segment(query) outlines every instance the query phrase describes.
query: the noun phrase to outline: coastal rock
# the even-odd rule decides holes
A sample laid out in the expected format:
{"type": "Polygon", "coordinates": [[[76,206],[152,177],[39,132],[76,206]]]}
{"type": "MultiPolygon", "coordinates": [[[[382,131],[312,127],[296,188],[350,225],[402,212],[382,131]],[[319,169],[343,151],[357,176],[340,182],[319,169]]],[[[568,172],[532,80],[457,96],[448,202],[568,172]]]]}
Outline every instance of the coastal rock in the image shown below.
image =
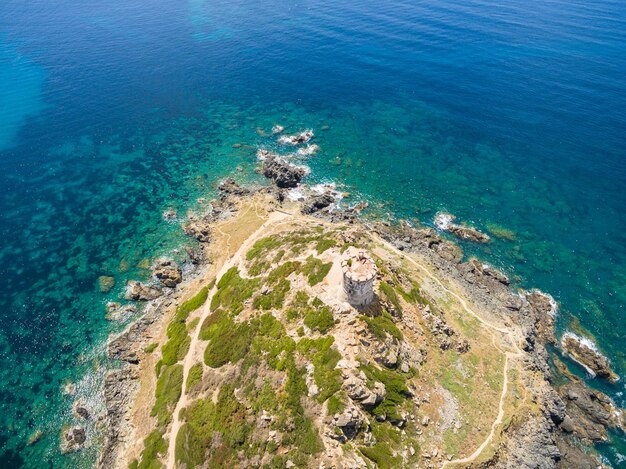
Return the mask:
{"type": "Polygon", "coordinates": [[[78,451],[83,447],[86,441],[86,435],[85,430],[81,427],[75,426],[77,427],[72,427],[64,431],[62,435],[61,446],[61,452],[65,454],[78,451]]]}
{"type": "Polygon", "coordinates": [[[313,155],[319,151],[320,149],[319,145],[313,144],[311,145],[307,145],[304,147],[297,150],[296,154],[301,157],[305,156],[309,156],[313,155]]]}
{"type": "Polygon", "coordinates": [[[317,195],[313,197],[304,205],[302,209],[302,213],[307,214],[311,214],[317,212],[330,206],[335,202],[335,198],[332,194],[328,193],[322,193],[324,194],[317,195]]]}
{"type": "Polygon", "coordinates": [[[483,233],[476,229],[468,226],[454,223],[456,216],[446,213],[439,213],[435,218],[434,223],[436,227],[444,231],[447,231],[462,239],[480,243],[485,243],[490,242],[491,238],[487,234],[483,233]]]}
{"type": "Polygon", "coordinates": [[[285,144],[294,145],[298,145],[309,142],[314,135],[313,130],[307,130],[295,135],[285,135],[278,138],[278,143],[285,144]]]}
{"type": "Polygon", "coordinates": [[[162,291],[158,287],[141,283],[137,281],[128,281],[126,293],[125,298],[129,300],[138,301],[147,301],[155,299],[162,295],[162,291]]]}
{"type": "Polygon", "coordinates": [[[218,189],[222,194],[227,195],[243,196],[249,194],[251,191],[238,185],[233,177],[228,177],[219,184],[218,189]]]}
{"type": "Polygon", "coordinates": [[[305,168],[293,165],[281,158],[270,156],[263,163],[262,172],[265,177],[272,180],[278,188],[291,188],[296,187],[307,173],[305,168]]]}
{"type": "Polygon", "coordinates": [[[577,336],[571,333],[565,333],[561,340],[561,344],[564,350],[570,357],[583,366],[594,376],[607,379],[612,382],[619,381],[619,376],[611,369],[609,359],[600,353],[592,342],[588,339],[577,336]]]}
{"type": "Polygon", "coordinates": [[[170,259],[165,259],[163,258],[156,261],[152,269],[153,276],[156,277],[163,286],[172,288],[182,282],[182,271],[176,262],[170,259]]]}
{"type": "Polygon", "coordinates": [[[103,276],[105,275],[98,277],[98,283],[100,292],[102,293],[106,293],[108,292],[114,287],[115,283],[115,278],[110,276],[103,276]]]}
{"type": "Polygon", "coordinates": [[[353,439],[358,435],[364,420],[362,413],[355,406],[349,406],[340,414],[333,416],[329,431],[327,431],[327,435],[332,438],[342,442],[353,439]]]}
{"type": "Polygon", "coordinates": [[[373,406],[381,402],[386,397],[386,390],[384,384],[379,382],[374,383],[372,389],[369,389],[367,385],[367,378],[363,372],[359,372],[358,374],[352,373],[347,375],[342,386],[350,398],[354,401],[360,402],[363,406],[373,406]]]}
{"type": "Polygon", "coordinates": [[[120,320],[136,312],[137,308],[131,304],[127,304],[123,305],[117,302],[108,302],[106,306],[106,319],[111,321],[115,321],[120,320]]]}
{"type": "Polygon", "coordinates": [[[162,215],[163,220],[167,221],[171,221],[176,219],[177,215],[177,213],[176,211],[172,209],[168,209],[163,212],[162,215]]]}
{"type": "Polygon", "coordinates": [[[183,230],[186,235],[193,237],[199,241],[205,243],[210,241],[211,231],[211,225],[209,220],[203,219],[198,219],[194,217],[190,217],[186,223],[182,225],[183,230]]]}
{"type": "Polygon", "coordinates": [[[284,131],[284,127],[280,125],[277,124],[272,127],[272,134],[276,135],[277,134],[281,133],[284,131]]]}
{"type": "Polygon", "coordinates": [[[90,413],[86,407],[84,405],[80,399],[75,402],[74,403],[72,409],[75,416],[86,420],[90,418],[90,413]]]}

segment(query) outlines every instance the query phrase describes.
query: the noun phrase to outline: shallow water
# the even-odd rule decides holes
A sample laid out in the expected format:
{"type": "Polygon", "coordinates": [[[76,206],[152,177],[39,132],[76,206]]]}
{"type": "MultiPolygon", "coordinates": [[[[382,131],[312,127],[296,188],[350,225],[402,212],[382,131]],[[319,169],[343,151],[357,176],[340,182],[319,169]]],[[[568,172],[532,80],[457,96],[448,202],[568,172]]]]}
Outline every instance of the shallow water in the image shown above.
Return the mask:
{"type": "MultiPolygon", "coordinates": [[[[183,239],[178,224],[162,222],[162,210],[174,208],[182,218],[198,198],[212,195],[215,181],[240,167],[239,180],[259,182],[253,171],[256,147],[274,145],[266,134],[276,122],[293,132],[312,127],[322,151],[306,161],[313,170],[308,182],[333,181],[351,196],[345,202],[366,198],[376,213],[413,218],[430,225],[437,210],[446,210],[482,229],[510,229],[514,239],[496,239],[490,246],[464,246],[465,250],[505,269],[522,287],[539,287],[560,301],[559,330],[584,328],[598,339],[599,348],[610,357],[618,373],[625,377],[626,229],[626,6],[619,1],[527,2],[508,0],[497,5],[482,1],[396,2],[254,2],[84,2],[7,0],[0,5],[0,273],[6,293],[0,298],[0,441],[2,466],[88,466],[97,452],[97,440],[83,453],[65,457],[57,453],[60,427],[71,422],[71,398],[61,394],[67,379],[78,383],[78,394],[97,404],[98,381],[105,366],[102,344],[108,333],[122,326],[104,320],[104,303],[119,296],[126,278],[145,278],[145,260],[163,254],[178,256],[183,239]],[[117,286],[108,294],[98,292],[98,276],[114,275],[117,286]],[[44,431],[40,442],[27,447],[28,438],[37,430],[44,431]]],[[[626,451],[623,438],[600,450],[615,466],[626,451]]],[[[591,381],[625,406],[623,382],[612,385],[591,381]]]]}

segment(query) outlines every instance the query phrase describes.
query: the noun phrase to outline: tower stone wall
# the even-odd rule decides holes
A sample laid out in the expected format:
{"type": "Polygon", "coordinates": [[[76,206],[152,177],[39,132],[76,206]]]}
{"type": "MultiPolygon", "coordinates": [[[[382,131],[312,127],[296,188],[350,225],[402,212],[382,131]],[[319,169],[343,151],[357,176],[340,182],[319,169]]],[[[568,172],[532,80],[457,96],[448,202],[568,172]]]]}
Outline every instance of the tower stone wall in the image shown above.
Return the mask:
{"type": "Polygon", "coordinates": [[[365,306],[371,303],[374,299],[374,281],[377,271],[376,264],[366,253],[361,251],[354,255],[352,255],[342,261],[342,266],[344,287],[344,291],[350,304],[354,306],[365,306]]]}

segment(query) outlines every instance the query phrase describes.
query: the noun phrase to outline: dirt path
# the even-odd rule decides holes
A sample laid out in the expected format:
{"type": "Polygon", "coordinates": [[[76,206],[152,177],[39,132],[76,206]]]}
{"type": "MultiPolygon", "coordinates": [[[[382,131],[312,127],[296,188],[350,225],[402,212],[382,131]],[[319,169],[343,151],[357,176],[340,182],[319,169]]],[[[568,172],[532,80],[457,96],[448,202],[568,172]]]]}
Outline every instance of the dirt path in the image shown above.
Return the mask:
{"type": "MultiPolygon", "coordinates": [[[[176,437],[181,426],[181,422],[179,418],[180,410],[186,407],[188,403],[187,394],[186,383],[190,368],[196,363],[195,357],[198,346],[201,327],[204,321],[211,314],[210,307],[211,301],[217,290],[217,280],[216,283],[210,292],[205,303],[202,308],[202,313],[199,321],[193,334],[189,349],[183,363],[183,379],[181,396],[173,413],[172,425],[169,436],[167,468],[175,468],[175,447],[176,437]]],[[[270,214],[268,219],[251,235],[246,239],[235,253],[225,262],[216,276],[216,280],[220,279],[228,269],[241,263],[244,255],[250,248],[266,231],[269,226],[282,220],[288,216],[288,214],[274,211],[270,214]]],[[[230,241],[230,236],[222,232],[221,233],[228,237],[228,244],[230,241]]]]}
{"type": "MultiPolygon", "coordinates": [[[[442,468],[452,464],[458,464],[469,463],[475,460],[490,443],[495,435],[497,427],[501,424],[504,417],[504,406],[506,395],[508,391],[508,381],[509,359],[521,356],[523,353],[517,345],[515,330],[511,328],[506,329],[497,326],[483,319],[470,308],[462,297],[449,289],[423,265],[407,255],[399,251],[392,245],[383,239],[379,238],[382,243],[394,252],[398,253],[404,258],[424,272],[428,277],[436,283],[447,293],[456,299],[466,312],[474,317],[483,324],[494,331],[509,336],[511,343],[516,352],[504,352],[505,356],[505,361],[503,369],[503,386],[500,398],[498,415],[492,424],[490,433],[480,446],[470,456],[463,458],[444,462],[442,468]]],[[[494,337],[494,346],[495,344],[495,335],[494,337]]]]}

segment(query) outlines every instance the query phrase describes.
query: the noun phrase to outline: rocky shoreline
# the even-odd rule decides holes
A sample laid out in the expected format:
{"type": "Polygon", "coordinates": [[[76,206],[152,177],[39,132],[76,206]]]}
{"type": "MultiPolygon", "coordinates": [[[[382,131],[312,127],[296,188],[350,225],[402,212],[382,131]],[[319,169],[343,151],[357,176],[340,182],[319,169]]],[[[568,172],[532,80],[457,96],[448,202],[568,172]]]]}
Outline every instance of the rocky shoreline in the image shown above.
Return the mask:
{"type": "MultiPolygon", "coordinates": [[[[437,275],[450,279],[462,289],[463,295],[490,315],[520,326],[523,332],[522,345],[525,354],[522,359],[528,388],[533,390],[533,401],[542,411],[514,419],[505,426],[501,443],[491,458],[479,467],[499,467],[542,468],[557,467],[578,468],[597,467],[600,463],[595,455],[580,447],[607,440],[607,429],[625,428],[626,417],[605,394],[588,388],[582,381],[571,374],[558,358],[554,358],[555,366],[566,384],[557,384],[550,366],[550,358],[545,345],[557,343],[554,333],[555,303],[550,296],[536,290],[516,292],[512,290],[508,277],[498,270],[475,259],[465,260],[460,246],[444,238],[431,228],[414,227],[407,222],[389,223],[381,221],[363,222],[358,215],[368,205],[362,204],[342,210],[336,207],[336,196],[329,192],[319,193],[305,192],[301,204],[302,213],[336,223],[362,224],[400,250],[416,254],[433,267],[437,275]]],[[[120,451],[132,434],[129,414],[138,386],[138,366],[142,358],[142,349],[152,338],[151,329],[179,299],[189,281],[203,273],[207,260],[197,254],[189,256],[196,269],[183,281],[179,268],[166,260],[158,261],[154,272],[160,286],[130,283],[128,290],[128,299],[147,302],[143,315],[123,332],[109,341],[107,352],[110,360],[121,363],[119,368],[108,371],[104,384],[107,430],[98,467],[115,467],[120,451]]],[[[217,221],[227,218],[236,210],[236,199],[254,194],[255,190],[240,187],[229,177],[220,184],[220,200],[212,202],[208,211],[200,216],[191,216],[182,228],[186,234],[198,240],[201,247],[210,242],[212,225],[217,221]]],[[[277,209],[287,198],[287,189],[299,186],[307,171],[269,154],[263,161],[261,171],[277,187],[256,189],[273,197],[277,209]]],[[[444,229],[462,238],[486,243],[490,237],[474,229],[458,225],[467,236],[454,232],[449,225],[444,229]]],[[[597,374],[611,379],[611,374],[597,374]]]]}

